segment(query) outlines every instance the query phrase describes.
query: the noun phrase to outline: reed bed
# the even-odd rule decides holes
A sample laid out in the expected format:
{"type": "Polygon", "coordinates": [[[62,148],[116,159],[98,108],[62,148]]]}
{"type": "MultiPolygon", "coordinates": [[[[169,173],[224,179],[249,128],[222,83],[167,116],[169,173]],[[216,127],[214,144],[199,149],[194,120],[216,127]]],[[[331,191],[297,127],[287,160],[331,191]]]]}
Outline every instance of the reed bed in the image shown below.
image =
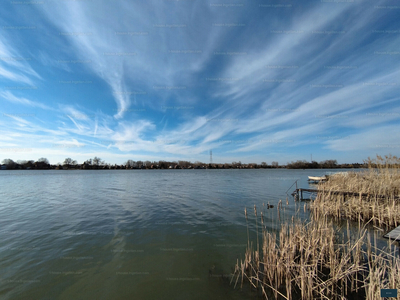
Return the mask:
{"type": "MultiPolygon", "coordinates": [[[[365,227],[358,230],[356,235],[350,233],[349,224],[346,230],[338,230],[328,218],[312,219],[306,223],[300,221],[293,218],[291,222],[282,224],[279,232],[275,234],[267,231],[264,226],[262,212],[259,221],[256,207],[254,210],[256,223],[257,237],[257,245],[255,250],[249,240],[244,260],[237,261],[231,283],[242,286],[247,283],[262,294],[265,299],[366,299],[371,300],[380,299],[380,289],[385,288],[396,288],[400,286],[400,263],[395,254],[396,249],[388,242],[388,249],[376,249],[376,242],[372,243],[365,227]],[[263,235],[260,249],[258,234],[263,235]]],[[[245,210],[246,223],[248,220],[248,216],[245,210]]]]}
{"type": "MultiPolygon", "coordinates": [[[[249,239],[244,259],[237,262],[232,279],[236,286],[248,284],[262,294],[265,299],[365,299],[370,300],[381,299],[381,289],[396,289],[400,287],[400,259],[393,241],[388,240],[386,247],[377,248],[376,233],[372,242],[367,226],[371,224],[385,226],[389,229],[400,225],[400,159],[392,155],[367,160],[368,167],[367,171],[341,173],[330,176],[328,181],[318,185],[319,192],[315,201],[303,207],[311,210],[310,218],[307,222],[292,218],[291,222],[282,223],[277,233],[268,232],[264,226],[263,213],[258,217],[256,206],[254,210],[257,236],[256,250],[249,239]],[[347,228],[338,228],[338,220],[347,219],[347,228]],[[349,220],[358,221],[358,228],[350,229],[349,220]],[[358,196],[337,194],[338,191],[356,193],[358,196]]],[[[249,236],[248,214],[245,209],[248,235],[249,236]]],[[[281,202],[277,208],[279,212],[282,208],[281,202]]]]}
{"type": "Polygon", "coordinates": [[[327,215],[335,217],[337,219],[348,219],[363,222],[371,222],[375,225],[384,226],[388,228],[396,227],[400,225],[400,159],[395,156],[389,156],[384,157],[378,156],[375,160],[369,159],[366,162],[369,167],[367,171],[357,172],[340,173],[330,176],[328,181],[319,184],[318,189],[323,192],[319,192],[314,202],[310,203],[310,208],[315,216],[323,216],[327,215]],[[333,191],[341,191],[357,193],[361,193],[359,196],[335,195],[333,191]]]}

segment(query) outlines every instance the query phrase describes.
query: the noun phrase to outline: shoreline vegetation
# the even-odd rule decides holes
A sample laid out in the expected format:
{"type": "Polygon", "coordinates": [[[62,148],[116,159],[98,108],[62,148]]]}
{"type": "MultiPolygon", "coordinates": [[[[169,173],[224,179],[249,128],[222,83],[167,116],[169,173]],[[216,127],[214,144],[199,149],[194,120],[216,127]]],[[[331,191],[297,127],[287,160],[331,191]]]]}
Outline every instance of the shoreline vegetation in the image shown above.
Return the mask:
{"type": "Polygon", "coordinates": [[[137,161],[129,160],[122,164],[111,164],[104,162],[101,158],[95,157],[90,159],[81,164],[71,158],[66,158],[63,163],[50,164],[47,158],[40,158],[36,161],[32,160],[17,160],[16,162],[11,159],[3,159],[0,166],[0,170],[46,170],[50,169],[61,170],[74,170],[129,169],[268,169],[272,168],[291,169],[344,169],[365,168],[369,167],[367,163],[338,164],[336,160],[328,160],[319,162],[313,161],[314,162],[300,161],[292,162],[285,165],[279,165],[277,161],[270,164],[263,162],[261,164],[253,163],[244,164],[239,161],[230,163],[205,163],[197,161],[193,163],[188,161],[145,161],[137,161]]]}
{"type": "MultiPolygon", "coordinates": [[[[400,195],[400,175],[399,158],[390,155],[367,160],[368,169],[359,173],[336,174],[327,181],[318,184],[318,189],[326,191],[342,190],[367,193],[367,196],[359,197],[319,193],[314,201],[305,205],[304,209],[310,210],[310,217],[306,222],[293,217],[291,221],[282,222],[278,234],[269,232],[264,228],[263,211],[259,217],[256,206],[254,206],[254,215],[256,224],[257,244],[250,243],[248,232],[248,244],[243,260],[237,261],[230,284],[253,287],[264,299],[362,299],[373,300],[381,298],[380,289],[398,289],[400,285],[400,259],[395,241],[387,240],[387,246],[377,245],[377,230],[372,231],[371,226],[381,231],[379,235],[400,225],[400,202],[394,198],[400,195]],[[375,195],[386,195],[383,199],[375,195]]],[[[248,230],[248,215],[245,208],[245,216],[248,230]]],[[[283,210],[281,204],[277,211],[283,210]]]]}
{"type": "Polygon", "coordinates": [[[377,226],[384,227],[387,229],[396,227],[400,225],[400,202],[398,199],[400,195],[400,168],[399,164],[400,160],[396,157],[388,156],[384,158],[377,156],[375,160],[367,159],[368,169],[364,171],[358,172],[338,173],[330,176],[328,181],[319,183],[317,189],[325,192],[317,194],[315,201],[310,203],[310,210],[317,216],[329,216],[337,220],[346,219],[359,222],[369,222],[377,226]],[[361,193],[365,196],[347,196],[330,194],[330,191],[341,190],[351,192],[361,193]]]}

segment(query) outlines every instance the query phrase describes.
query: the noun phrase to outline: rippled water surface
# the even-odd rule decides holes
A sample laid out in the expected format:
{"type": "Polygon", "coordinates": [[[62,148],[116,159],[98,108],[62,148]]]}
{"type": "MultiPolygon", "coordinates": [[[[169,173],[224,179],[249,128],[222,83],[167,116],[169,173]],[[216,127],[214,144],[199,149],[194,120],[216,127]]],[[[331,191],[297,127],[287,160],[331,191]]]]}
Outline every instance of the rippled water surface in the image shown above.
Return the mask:
{"type": "MultiPolygon", "coordinates": [[[[244,217],[244,208],[253,215],[255,204],[260,212],[265,202],[264,213],[267,230],[275,231],[278,227],[278,218],[291,218],[297,209],[301,217],[303,212],[290,195],[286,205],[286,191],[299,178],[299,186],[308,188],[307,175],[317,176],[325,174],[327,170],[295,170],[268,169],[264,170],[173,170],[25,171],[0,171],[0,299],[255,299],[247,290],[234,289],[230,282],[230,276],[237,259],[242,259],[247,243],[246,221],[244,217]],[[276,208],[280,198],[284,204],[284,210],[279,216],[276,208]],[[276,206],[272,209],[265,209],[268,202],[276,206]]],[[[254,236],[254,225],[250,224],[250,235],[254,236]]]]}

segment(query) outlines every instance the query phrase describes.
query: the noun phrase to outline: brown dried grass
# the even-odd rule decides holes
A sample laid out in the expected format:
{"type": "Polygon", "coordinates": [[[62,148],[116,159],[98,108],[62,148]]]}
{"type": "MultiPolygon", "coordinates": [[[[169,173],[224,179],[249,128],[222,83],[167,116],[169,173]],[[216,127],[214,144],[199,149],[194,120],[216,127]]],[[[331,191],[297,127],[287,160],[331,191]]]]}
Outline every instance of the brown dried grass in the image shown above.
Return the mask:
{"type": "MultiPolygon", "coordinates": [[[[394,242],[388,241],[388,245],[383,249],[377,248],[376,236],[373,243],[366,228],[368,224],[384,226],[388,228],[400,225],[400,160],[395,156],[378,157],[374,160],[368,159],[369,170],[356,173],[338,174],[331,176],[327,182],[319,184],[318,188],[326,192],[319,193],[315,201],[310,204],[311,220],[306,223],[293,219],[288,223],[283,223],[277,235],[266,231],[263,221],[263,213],[259,223],[256,206],[254,208],[257,236],[257,249],[253,249],[248,237],[248,244],[244,259],[237,262],[232,280],[237,285],[240,280],[240,285],[249,284],[263,295],[264,299],[364,299],[371,300],[380,299],[380,289],[395,289],[400,287],[400,262],[394,242]],[[351,231],[347,220],[347,231],[338,227],[334,221],[342,219],[358,221],[358,228],[351,231]],[[368,194],[366,196],[354,196],[332,195],[332,191],[343,191],[368,194]],[[261,250],[258,235],[262,235],[261,250]]],[[[248,216],[245,210],[246,222],[248,222],[248,216]]],[[[283,208],[278,205],[278,212],[283,208]]]]}
{"type": "Polygon", "coordinates": [[[396,249],[389,241],[386,249],[377,249],[371,241],[366,228],[359,228],[357,235],[351,234],[348,227],[347,237],[344,230],[338,230],[333,223],[326,218],[317,220],[312,219],[308,223],[292,220],[291,224],[283,223],[278,234],[268,233],[262,225],[262,249],[253,249],[252,244],[248,245],[244,259],[237,262],[232,280],[236,287],[239,282],[241,287],[247,283],[261,293],[265,299],[366,299],[371,300],[380,298],[380,289],[385,288],[396,288],[400,286],[400,260],[395,254],[396,249]]]}
{"type": "Polygon", "coordinates": [[[329,180],[318,185],[318,190],[323,191],[318,194],[314,202],[309,205],[315,217],[331,216],[337,219],[348,219],[361,222],[371,222],[375,225],[384,226],[388,229],[396,227],[400,225],[400,160],[395,156],[389,156],[384,157],[378,156],[374,161],[369,158],[366,162],[369,166],[368,171],[341,173],[330,176],[329,180]],[[367,194],[365,196],[361,195],[357,196],[338,195],[334,195],[332,191],[342,191],[367,194]]]}

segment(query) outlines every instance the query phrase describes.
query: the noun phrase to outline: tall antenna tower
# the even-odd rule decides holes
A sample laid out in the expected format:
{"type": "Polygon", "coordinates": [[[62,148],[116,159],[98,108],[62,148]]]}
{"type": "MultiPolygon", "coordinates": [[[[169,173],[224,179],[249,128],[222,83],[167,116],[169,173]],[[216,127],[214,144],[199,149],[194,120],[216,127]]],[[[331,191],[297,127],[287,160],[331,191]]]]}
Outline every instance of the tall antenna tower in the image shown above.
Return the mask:
{"type": "Polygon", "coordinates": [[[212,164],[212,150],[210,150],[210,164],[212,164]]]}

